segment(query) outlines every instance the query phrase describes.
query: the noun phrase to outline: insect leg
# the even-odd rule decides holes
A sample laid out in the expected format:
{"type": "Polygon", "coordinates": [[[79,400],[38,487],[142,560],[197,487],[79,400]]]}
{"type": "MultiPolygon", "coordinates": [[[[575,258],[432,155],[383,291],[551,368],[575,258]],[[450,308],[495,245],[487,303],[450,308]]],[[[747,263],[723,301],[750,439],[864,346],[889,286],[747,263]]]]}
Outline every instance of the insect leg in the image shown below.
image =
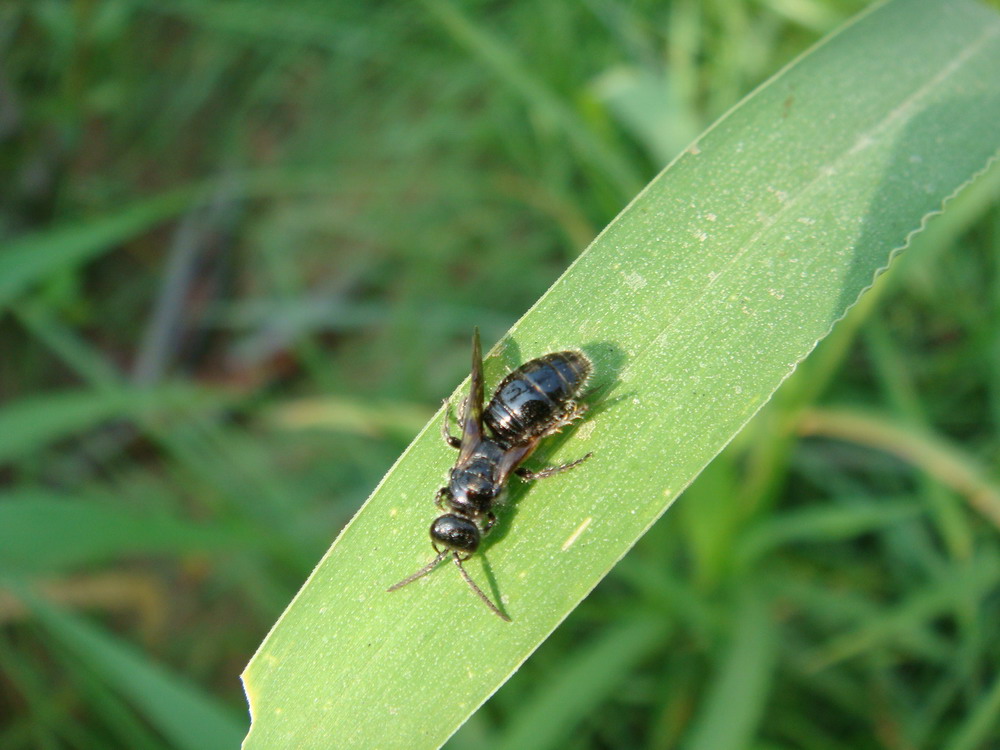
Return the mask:
{"type": "Polygon", "coordinates": [[[532,471],[522,467],[515,470],[515,474],[526,481],[531,481],[536,479],[549,477],[556,474],[573,468],[592,456],[594,453],[589,453],[582,457],[572,462],[552,467],[548,467],[537,471],[532,471]]]}
{"type": "Polygon", "coordinates": [[[488,512],[486,515],[486,522],[483,527],[483,535],[487,534],[493,528],[497,521],[496,515],[492,512],[488,512]]]}
{"type": "Polygon", "coordinates": [[[546,430],[538,436],[540,438],[560,432],[562,428],[567,426],[584,416],[589,408],[587,404],[583,404],[573,401],[568,401],[565,405],[565,410],[553,420],[546,430]]]}
{"type": "Polygon", "coordinates": [[[435,496],[435,505],[441,510],[447,510],[445,503],[445,498],[448,493],[448,487],[443,487],[438,490],[435,496]]]}
{"type": "Polygon", "coordinates": [[[460,439],[455,437],[450,434],[450,425],[452,410],[450,400],[446,399],[443,401],[445,408],[445,412],[441,427],[442,438],[447,445],[455,449],[460,449],[461,445],[460,439]]]}

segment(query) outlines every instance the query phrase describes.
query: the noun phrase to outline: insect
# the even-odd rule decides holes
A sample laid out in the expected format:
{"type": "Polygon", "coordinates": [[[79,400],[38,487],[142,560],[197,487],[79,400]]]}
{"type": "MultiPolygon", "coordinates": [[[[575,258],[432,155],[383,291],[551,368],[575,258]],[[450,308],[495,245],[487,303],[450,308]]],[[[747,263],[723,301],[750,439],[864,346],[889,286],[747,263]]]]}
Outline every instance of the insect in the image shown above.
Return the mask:
{"type": "Polygon", "coordinates": [[[460,451],[447,485],[436,493],[435,503],[443,512],[430,526],[431,542],[437,556],[424,567],[387,590],[394,591],[428,574],[450,555],[464,579],[475,593],[491,610],[505,621],[510,620],[476,584],[462,564],[476,552],[482,539],[496,524],[494,507],[502,501],[509,480],[513,474],[527,481],[550,476],[577,466],[593,454],[588,454],[573,462],[536,471],[528,470],[520,465],[534,452],[542,439],[583,416],[588,407],[573,400],[585,384],[592,370],[591,362],[582,352],[570,350],[547,354],[522,365],[501,380],[484,411],[484,390],[480,339],[477,327],[473,332],[470,390],[460,414],[463,435],[459,439],[450,434],[451,407],[447,401],[441,435],[447,445],[460,451]]]}

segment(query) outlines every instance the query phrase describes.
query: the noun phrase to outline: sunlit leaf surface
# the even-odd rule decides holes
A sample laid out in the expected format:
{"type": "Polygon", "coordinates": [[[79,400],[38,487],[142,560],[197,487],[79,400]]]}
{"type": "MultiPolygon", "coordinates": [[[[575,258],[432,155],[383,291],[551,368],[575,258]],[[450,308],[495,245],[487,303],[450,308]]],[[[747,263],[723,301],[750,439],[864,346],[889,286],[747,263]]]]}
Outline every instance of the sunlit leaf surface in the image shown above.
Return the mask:
{"type": "Polygon", "coordinates": [[[440,442],[437,419],[416,439],[340,537],[274,628],[243,675],[254,718],[247,748],[410,748],[439,746],[521,664],[763,404],[927,218],[989,163],[1000,145],[1000,21],[982,5],[949,1],[889,3],[873,10],[783,71],[702,136],[634,201],[506,337],[485,364],[488,386],[523,360],[564,347],[581,347],[595,362],[590,417],[540,452],[538,462],[565,461],[593,450],[594,458],[573,472],[513,489],[511,502],[483,555],[467,564],[472,575],[502,603],[514,622],[505,624],[472,595],[451,565],[391,595],[384,589],[431,559],[426,530],[435,513],[432,499],[455,455],[440,442]]]}

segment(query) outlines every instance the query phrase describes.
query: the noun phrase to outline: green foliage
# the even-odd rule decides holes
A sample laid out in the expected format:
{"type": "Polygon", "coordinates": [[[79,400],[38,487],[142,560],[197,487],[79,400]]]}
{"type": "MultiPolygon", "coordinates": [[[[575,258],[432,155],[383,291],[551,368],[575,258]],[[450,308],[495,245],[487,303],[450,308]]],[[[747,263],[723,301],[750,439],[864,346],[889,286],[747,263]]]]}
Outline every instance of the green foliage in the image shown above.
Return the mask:
{"type": "Polygon", "coordinates": [[[214,700],[186,681],[166,672],[151,662],[146,655],[71,615],[57,610],[30,595],[23,595],[31,604],[35,614],[57,643],[109,682],[115,690],[132,697],[139,710],[173,747],[190,750],[207,747],[231,747],[237,742],[241,733],[240,722],[214,700]]]}
{"type": "Polygon", "coordinates": [[[588,419],[545,445],[537,465],[596,452],[578,471],[515,489],[497,532],[469,570],[515,619],[504,625],[474,598],[450,566],[393,595],[383,589],[428,559],[432,496],[452,459],[431,422],[311,579],[250,670],[259,716],[254,746],[278,727],[268,709],[293,722],[360,700],[361,710],[319,720],[323,743],[344,720],[365,739],[412,747],[437,744],[496,689],[450,740],[448,747],[989,748],[998,734],[997,525],[1000,404],[997,345],[1000,169],[989,170],[924,222],[997,151],[996,15],[975,3],[908,0],[868,12],[705,133],[546,294],[553,281],[655,174],[743,96],[861,8],[856,0],[458,3],[440,0],[419,3],[105,0],[97,4],[39,0],[3,6],[0,164],[5,174],[0,261],[0,748],[235,748],[249,722],[237,675],[340,530],[468,368],[471,325],[500,345],[486,363],[489,383],[524,359],[564,345],[582,346],[598,364],[588,419]],[[771,389],[828,330],[912,229],[927,225],[772,398],[771,389]],[[697,473],[676,507],[653,523],[697,473]]]}
{"type": "MultiPolygon", "coordinates": [[[[584,469],[517,493],[508,519],[473,570],[501,596],[515,624],[510,627],[489,615],[456,577],[437,574],[389,598],[382,590],[426,559],[427,509],[412,500],[432,497],[448,458],[433,421],[397,463],[325,557],[265,642],[243,676],[255,719],[246,747],[269,747],[288,740],[299,746],[406,747],[418,736],[430,747],[439,744],[520,665],[761,406],[916,229],[996,155],[1000,90],[985,82],[1000,58],[993,36],[998,20],[971,7],[953,17],[943,44],[939,6],[890,5],[817,48],[714,126],[633,202],[517,325],[485,368],[489,377],[525,359],[578,342],[594,361],[597,406],[587,423],[548,460],[558,463],[585,449],[596,456],[584,469]],[[428,711],[425,693],[412,688],[422,674],[447,688],[428,711]],[[469,639],[488,641],[488,658],[470,650],[469,639]],[[476,635],[460,639],[442,619],[476,635]],[[319,701],[326,684],[340,687],[319,701]]],[[[733,696],[761,695],[774,669],[770,645],[776,637],[759,603],[753,614],[733,616],[741,625],[702,718],[691,730],[692,747],[738,746],[748,742],[763,710],[760,699],[735,718],[733,696]]]]}

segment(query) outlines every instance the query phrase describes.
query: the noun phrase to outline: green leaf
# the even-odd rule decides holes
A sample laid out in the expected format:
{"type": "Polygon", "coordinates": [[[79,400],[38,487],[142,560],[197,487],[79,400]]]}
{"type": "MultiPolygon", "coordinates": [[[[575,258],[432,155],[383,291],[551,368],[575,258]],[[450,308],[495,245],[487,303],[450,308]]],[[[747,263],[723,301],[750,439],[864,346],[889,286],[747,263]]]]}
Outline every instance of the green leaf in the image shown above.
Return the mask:
{"type": "Polygon", "coordinates": [[[994,680],[982,699],[978,701],[974,708],[962,722],[959,730],[945,747],[945,750],[975,750],[975,748],[987,746],[990,736],[996,737],[997,726],[1000,715],[1000,676],[994,675],[994,680]]]}
{"type": "Polygon", "coordinates": [[[135,647],[72,614],[53,607],[37,597],[21,591],[22,596],[51,637],[83,664],[105,680],[111,688],[127,698],[144,718],[170,741],[172,746],[184,750],[223,750],[236,747],[242,731],[242,721],[231,711],[195,685],[155,664],[135,647]]]}
{"type": "Polygon", "coordinates": [[[157,388],[126,388],[118,390],[98,390],[84,389],[63,391],[18,400],[0,409],[0,464],[31,454],[58,440],[65,439],[113,419],[138,418],[164,410],[189,407],[193,404],[208,403],[209,391],[181,385],[168,384],[157,388]]]}
{"type": "Polygon", "coordinates": [[[529,105],[534,115],[551,124],[562,133],[573,147],[581,161],[590,162],[600,169],[618,189],[627,196],[642,185],[629,163],[585,126],[578,115],[561,100],[530,68],[519,61],[510,46],[493,37],[484,27],[475,25],[452,4],[438,0],[423,0],[425,4],[455,41],[464,46],[475,60],[487,66],[501,83],[509,88],[529,105]]]}
{"type": "Polygon", "coordinates": [[[899,1],[877,6],[778,75],[717,123],[642,192],[504,339],[485,365],[488,387],[518,362],[561,348],[580,347],[595,361],[591,411],[584,423],[546,444],[537,463],[566,461],[593,450],[594,458],[572,472],[525,486],[515,482],[510,504],[485,548],[466,567],[514,620],[508,625],[487,610],[449,565],[391,595],[384,590],[431,559],[426,530],[435,514],[432,498],[455,455],[440,442],[437,419],[416,439],[332,547],[267,638],[243,675],[255,720],[244,747],[438,747],[527,658],[757,411],[927,219],[996,157],[1000,146],[1000,20],[990,9],[962,0],[899,1]]]}
{"type": "Polygon", "coordinates": [[[490,743],[495,750],[518,750],[529,747],[539,750],[564,747],[573,729],[606,699],[621,688],[621,683],[635,665],[650,654],[665,637],[669,630],[668,623],[662,618],[654,618],[647,613],[626,617],[589,642],[579,644],[571,659],[565,662],[560,670],[554,671],[525,704],[524,708],[496,741],[490,743]]]}
{"type": "Polygon", "coordinates": [[[329,189],[327,176],[304,172],[288,172],[280,170],[256,170],[230,174],[220,181],[208,181],[170,190],[151,197],[138,199],[108,214],[77,219],[30,233],[9,241],[0,251],[0,312],[33,286],[54,275],[73,269],[117,248],[123,243],[190,209],[198,207],[214,197],[232,199],[292,191],[324,191],[329,189]]]}
{"type": "MultiPolygon", "coordinates": [[[[995,589],[1000,581],[1000,560],[993,553],[986,553],[967,561],[961,561],[942,569],[937,576],[901,602],[883,608],[873,617],[867,617],[853,630],[840,629],[842,633],[817,649],[815,654],[803,660],[805,669],[810,672],[825,669],[837,662],[855,656],[880,644],[887,644],[897,647],[908,640],[918,638],[923,630],[935,630],[929,625],[973,597],[982,597],[995,589]]],[[[944,651],[941,658],[949,658],[949,651],[944,651]]]]}
{"type": "Polygon", "coordinates": [[[174,216],[192,204],[202,190],[193,188],[173,191],[151,198],[140,200],[111,215],[75,221],[62,226],[29,234],[9,243],[0,254],[0,310],[33,284],[55,273],[78,266],[105,252],[113,249],[120,243],[174,216]]]}
{"type": "Polygon", "coordinates": [[[771,550],[784,544],[795,543],[821,544],[834,542],[896,525],[919,516],[926,509],[911,500],[904,500],[887,497],[874,502],[863,500],[852,504],[829,507],[811,507],[768,517],[756,525],[746,529],[731,554],[744,564],[757,559],[771,550]]]}
{"type": "Polygon", "coordinates": [[[236,534],[215,526],[199,525],[169,516],[140,513],[118,504],[87,497],[71,497],[40,490],[16,490],[0,494],[0,572],[23,574],[71,570],[81,566],[102,563],[136,553],[207,551],[218,552],[231,549],[243,540],[236,534]]]}
{"type": "Polygon", "coordinates": [[[768,698],[768,687],[774,672],[777,648],[776,629],[767,612],[764,600],[757,592],[746,592],[732,621],[733,629],[730,645],[723,662],[713,680],[706,700],[699,715],[694,718],[690,732],[683,745],[686,750],[716,750],[720,748],[750,747],[758,722],[768,698]]]}

